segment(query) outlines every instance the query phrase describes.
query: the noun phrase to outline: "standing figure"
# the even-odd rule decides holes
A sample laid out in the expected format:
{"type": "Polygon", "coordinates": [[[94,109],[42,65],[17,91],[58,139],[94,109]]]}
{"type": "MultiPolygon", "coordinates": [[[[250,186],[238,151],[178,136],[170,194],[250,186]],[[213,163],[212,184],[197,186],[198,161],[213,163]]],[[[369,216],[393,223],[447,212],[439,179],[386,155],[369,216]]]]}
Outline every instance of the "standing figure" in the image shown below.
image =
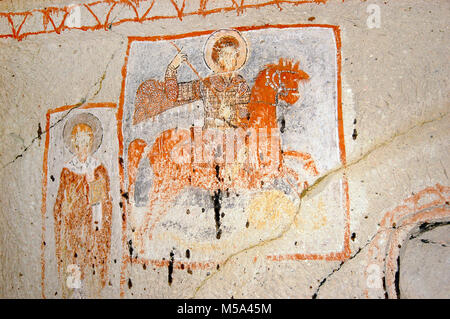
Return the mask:
{"type": "Polygon", "coordinates": [[[63,168],[60,177],[60,183],[54,209],[56,253],[59,274],[62,286],[63,297],[70,297],[73,292],[72,288],[82,288],[83,293],[89,289],[91,297],[97,297],[107,280],[108,262],[111,244],[111,234],[112,204],[110,194],[110,183],[108,173],[104,165],[91,155],[100,147],[102,136],[102,127],[99,119],[90,113],[83,113],[69,119],[65,124],[63,136],[66,147],[75,155],[63,168]]]}

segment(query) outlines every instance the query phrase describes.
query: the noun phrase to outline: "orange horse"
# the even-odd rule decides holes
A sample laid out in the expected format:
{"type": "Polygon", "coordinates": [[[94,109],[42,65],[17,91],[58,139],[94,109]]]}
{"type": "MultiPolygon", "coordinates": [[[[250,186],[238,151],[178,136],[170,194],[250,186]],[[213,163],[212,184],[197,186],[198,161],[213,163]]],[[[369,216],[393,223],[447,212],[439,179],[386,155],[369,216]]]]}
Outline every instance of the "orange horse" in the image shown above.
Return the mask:
{"type": "MultiPolygon", "coordinates": [[[[146,234],[151,239],[153,230],[160,219],[168,210],[168,206],[182,189],[188,186],[211,190],[213,197],[216,215],[219,214],[221,194],[225,191],[237,192],[241,189],[257,189],[276,178],[284,178],[299,195],[309,184],[302,180],[297,172],[285,165],[284,160],[289,157],[301,160],[305,171],[315,176],[319,174],[310,154],[296,151],[282,151],[276,112],[277,103],[282,100],[291,105],[296,103],[299,98],[298,83],[310,77],[299,68],[299,64],[280,59],[279,63],[268,65],[257,75],[248,106],[249,116],[241,120],[239,128],[233,129],[236,133],[240,131],[241,143],[235,140],[223,144],[222,152],[232,154],[235,161],[203,160],[198,161],[195,155],[205,153],[206,130],[201,128],[181,129],[171,129],[163,132],[156,139],[153,145],[148,146],[145,141],[138,139],[130,143],[128,151],[128,172],[129,198],[134,198],[134,187],[139,163],[144,156],[148,158],[153,174],[152,186],[149,193],[148,212],[143,223],[135,232],[139,236],[146,234]],[[158,201],[166,206],[159,209],[153,209],[158,201]],[[242,153],[245,161],[236,161],[242,153]],[[296,185],[292,185],[288,178],[292,178],[296,185]]],[[[220,238],[220,229],[216,218],[217,238],[220,238]]]]}

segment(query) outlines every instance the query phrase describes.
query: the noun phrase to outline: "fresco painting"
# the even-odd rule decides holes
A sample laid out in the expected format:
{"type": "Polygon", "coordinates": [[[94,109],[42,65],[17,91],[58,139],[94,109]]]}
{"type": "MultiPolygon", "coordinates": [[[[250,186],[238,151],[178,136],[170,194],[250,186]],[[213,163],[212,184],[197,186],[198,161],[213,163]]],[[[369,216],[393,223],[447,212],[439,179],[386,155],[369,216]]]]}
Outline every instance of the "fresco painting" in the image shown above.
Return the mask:
{"type": "MultiPolygon", "coordinates": [[[[57,283],[53,281],[46,288],[52,291],[49,295],[66,298],[79,298],[100,296],[104,288],[112,283],[111,268],[113,221],[118,213],[118,209],[113,209],[113,197],[118,195],[117,148],[117,137],[115,117],[115,104],[88,104],[80,108],[74,109],[70,106],[49,111],[47,127],[55,126],[47,137],[47,151],[44,172],[45,179],[43,203],[45,256],[49,262],[43,261],[43,274],[49,272],[58,278],[57,283]],[[54,125],[63,121],[63,125],[54,125]]],[[[47,275],[47,280],[55,277],[47,275]]]]}
{"type": "Polygon", "coordinates": [[[292,259],[318,259],[341,260],[348,256],[348,199],[346,177],[342,174],[327,185],[318,197],[302,198],[305,190],[323,175],[345,163],[345,149],[342,138],[340,90],[340,42],[338,28],[331,26],[273,26],[214,30],[177,36],[130,38],[121,97],[124,171],[124,186],[127,190],[126,221],[123,228],[126,234],[124,246],[130,248],[124,255],[125,263],[139,263],[167,266],[169,260],[183,269],[206,268],[220,264],[226,256],[288,231],[289,235],[284,237],[282,248],[267,252],[266,258],[273,260],[292,259]],[[308,208],[302,217],[298,212],[301,201],[308,208]]]}
{"type": "MultiPolygon", "coordinates": [[[[117,289],[112,282],[119,282],[121,296],[133,263],[156,266],[168,266],[190,272],[215,267],[232,254],[284,234],[276,246],[266,245],[264,258],[272,261],[314,259],[343,260],[349,256],[349,218],[348,189],[345,172],[332,179],[317,193],[309,187],[329,172],[345,164],[340,87],[340,46],[339,29],[334,26],[296,25],[232,28],[161,37],[130,37],[123,70],[122,91],[118,107],[109,103],[62,107],[48,112],[47,128],[56,126],[48,136],[44,163],[43,212],[43,249],[42,258],[44,294],[72,298],[98,296],[106,289],[117,289]],[[111,267],[120,267],[120,279],[112,275],[111,267]],[[48,274],[57,274],[59,280],[48,282],[48,274]],[[63,127],[54,125],[63,121],[63,127]]],[[[169,286],[174,282],[170,273],[169,286]]]]}

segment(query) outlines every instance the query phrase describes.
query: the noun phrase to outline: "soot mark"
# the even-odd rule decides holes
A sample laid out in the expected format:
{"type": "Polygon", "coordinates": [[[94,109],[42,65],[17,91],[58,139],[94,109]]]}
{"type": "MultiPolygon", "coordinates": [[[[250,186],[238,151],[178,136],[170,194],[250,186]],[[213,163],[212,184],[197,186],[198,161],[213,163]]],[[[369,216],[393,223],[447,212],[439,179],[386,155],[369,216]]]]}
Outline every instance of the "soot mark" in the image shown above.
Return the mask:
{"type": "Polygon", "coordinates": [[[129,199],[128,192],[124,192],[123,194],[122,192],[122,197],[126,199],[125,200],[127,201],[127,204],[129,199]]]}
{"type": "Polygon", "coordinates": [[[395,288],[397,296],[397,299],[400,299],[400,256],[398,256],[397,261],[397,270],[395,274],[395,288]]]}
{"type": "Polygon", "coordinates": [[[186,258],[188,258],[189,260],[190,256],[190,251],[188,248],[186,251],[186,258]]]}
{"type": "Polygon", "coordinates": [[[132,287],[132,282],[130,277],[128,280],[128,288],[131,289],[132,287]]]}
{"type": "Polygon", "coordinates": [[[357,136],[358,136],[356,128],[355,130],[354,128],[352,136],[353,140],[356,140],[357,136]]]}
{"type": "Polygon", "coordinates": [[[215,215],[216,229],[216,238],[220,240],[222,231],[220,228],[221,224],[220,217],[221,219],[220,209],[221,211],[221,203],[222,197],[221,190],[219,189],[216,191],[214,191],[214,195],[212,197],[213,202],[214,206],[215,215]]]}
{"type": "Polygon", "coordinates": [[[173,249],[170,253],[170,258],[168,266],[168,283],[170,287],[173,281],[173,276],[172,278],[173,272],[174,258],[174,254],[173,249]]]}
{"type": "Polygon", "coordinates": [[[37,131],[38,139],[41,140],[41,135],[43,134],[42,129],[40,123],[38,123],[38,129],[37,131]]]}
{"type": "Polygon", "coordinates": [[[220,166],[218,165],[215,166],[216,176],[217,179],[220,183],[220,166]]]}
{"type": "Polygon", "coordinates": [[[389,299],[388,294],[386,288],[386,281],[385,276],[383,276],[382,281],[383,286],[384,294],[385,299],[389,299]]]}
{"type": "Polygon", "coordinates": [[[283,133],[285,132],[285,120],[284,115],[281,119],[281,121],[280,132],[283,133]]]}
{"type": "Polygon", "coordinates": [[[128,241],[128,245],[130,258],[132,258],[134,249],[133,248],[133,244],[131,239],[128,241]]]}
{"type": "Polygon", "coordinates": [[[425,222],[420,225],[418,231],[415,231],[417,232],[411,234],[409,238],[410,240],[415,238],[424,233],[434,229],[437,227],[448,225],[450,224],[450,222],[449,221],[445,221],[443,222],[439,222],[429,223],[425,222]]]}

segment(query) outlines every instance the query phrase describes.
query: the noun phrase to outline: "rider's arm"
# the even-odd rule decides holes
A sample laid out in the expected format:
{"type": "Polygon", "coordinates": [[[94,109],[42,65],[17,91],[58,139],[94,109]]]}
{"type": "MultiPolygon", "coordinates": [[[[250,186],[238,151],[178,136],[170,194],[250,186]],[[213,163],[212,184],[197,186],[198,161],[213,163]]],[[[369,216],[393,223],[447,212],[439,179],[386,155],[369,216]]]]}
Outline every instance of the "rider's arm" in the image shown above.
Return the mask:
{"type": "Polygon", "coordinates": [[[249,103],[250,99],[251,92],[249,87],[245,80],[240,76],[239,75],[240,81],[238,87],[236,99],[236,108],[237,114],[239,118],[243,119],[247,118],[248,114],[248,110],[247,105],[249,103]]]}
{"type": "Polygon", "coordinates": [[[180,104],[183,104],[195,101],[201,99],[202,95],[201,96],[200,81],[196,80],[188,82],[183,82],[179,83],[177,80],[177,68],[179,67],[174,67],[171,62],[167,68],[165,75],[165,89],[167,97],[173,101],[175,101],[180,104]]]}

